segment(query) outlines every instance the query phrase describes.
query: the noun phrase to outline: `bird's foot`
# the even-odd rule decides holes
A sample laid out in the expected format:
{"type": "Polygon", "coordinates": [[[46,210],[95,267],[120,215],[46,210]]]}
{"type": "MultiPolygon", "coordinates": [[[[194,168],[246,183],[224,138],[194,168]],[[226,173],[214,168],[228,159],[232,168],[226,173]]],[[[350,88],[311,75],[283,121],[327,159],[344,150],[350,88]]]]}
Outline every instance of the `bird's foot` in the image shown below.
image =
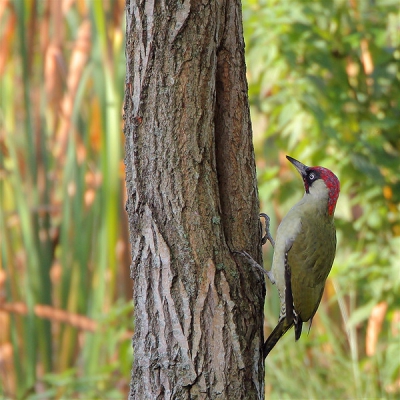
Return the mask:
{"type": "Polygon", "coordinates": [[[265,219],[265,234],[262,238],[261,240],[261,244],[264,245],[267,241],[268,240],[271,244],[274,249],[275,245],[275,242],[270,232],[270,217],[266,214],[261,212],[259,216],[265,219]]]}
{"type": "Polygon", "coordinates": [[[275,285],[275,280],[272,273],[271,272],[266,270],[260,265],[245,251],[234,251],[234,253],[244,256],[247,260],[249,264],[253,267],[257,269],[266,275],[273,285],[274,283],[275,285]]]}

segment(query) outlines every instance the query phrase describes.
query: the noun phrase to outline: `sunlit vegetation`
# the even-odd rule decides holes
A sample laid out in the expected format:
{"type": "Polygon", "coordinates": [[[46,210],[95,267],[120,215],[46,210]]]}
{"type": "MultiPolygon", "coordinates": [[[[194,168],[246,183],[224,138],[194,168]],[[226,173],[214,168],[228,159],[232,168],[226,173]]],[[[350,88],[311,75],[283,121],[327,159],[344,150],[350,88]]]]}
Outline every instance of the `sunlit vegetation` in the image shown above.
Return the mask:
{"type": "Polygon", "coordinates": [[[122,398],[127,396],[132,358],[131,343],[132,330],[131,281],[129,277],[129,248],[124,207],[122,109],[125,73],[124,54],[124,1],[45,1],[4,0],[0,3],[0,76],[1,94],[0,123],[0,247],[0,398],[86,398],[122,398]]]}

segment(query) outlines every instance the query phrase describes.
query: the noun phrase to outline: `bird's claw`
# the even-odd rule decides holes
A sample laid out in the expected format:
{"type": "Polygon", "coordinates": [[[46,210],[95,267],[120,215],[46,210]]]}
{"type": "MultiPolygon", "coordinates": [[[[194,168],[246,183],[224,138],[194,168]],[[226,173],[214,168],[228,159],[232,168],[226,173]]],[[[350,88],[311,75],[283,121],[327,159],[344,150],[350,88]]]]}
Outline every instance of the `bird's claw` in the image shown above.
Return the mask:
{"type": "Polygon", "coordinates": [[[246,257],[247,260],[249,264],[253,267],[257,269],[267,276],[272,283],[274,284],[275,282],[275,280],[271,272],[266,270],[252,258],[250,254],[245,251],[232,251],[235,253],[243,256],[246,257]]]}
{"type": "Polygon", "coordinates": [[[260,213],[259,216],[265,219],[265,234],[262,238],[261,240],[261,244],[264,245],[267,241],[268,240],[271,244],[274,249],[275,245],[275,242],[270,232],[270,218],[267,214],[263,213],[260,213]]]}

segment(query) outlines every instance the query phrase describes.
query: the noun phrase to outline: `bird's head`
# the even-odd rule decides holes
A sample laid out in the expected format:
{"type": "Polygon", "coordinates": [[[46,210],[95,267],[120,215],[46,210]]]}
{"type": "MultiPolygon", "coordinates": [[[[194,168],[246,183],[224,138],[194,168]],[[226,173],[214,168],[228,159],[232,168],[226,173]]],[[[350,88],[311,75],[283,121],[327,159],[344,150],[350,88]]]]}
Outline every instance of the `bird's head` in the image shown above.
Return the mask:
{"type": "Polygon", "coordinates": [[[285,156],[295,167],[302,177],[306,193],[317,199],[327,199],[328,214],[332,216],[335,210],[336,205],[340,190],[340,184],[338,179],[335,174],[328,169],[319,166],[309,167],[289,156],[285,156]]]}

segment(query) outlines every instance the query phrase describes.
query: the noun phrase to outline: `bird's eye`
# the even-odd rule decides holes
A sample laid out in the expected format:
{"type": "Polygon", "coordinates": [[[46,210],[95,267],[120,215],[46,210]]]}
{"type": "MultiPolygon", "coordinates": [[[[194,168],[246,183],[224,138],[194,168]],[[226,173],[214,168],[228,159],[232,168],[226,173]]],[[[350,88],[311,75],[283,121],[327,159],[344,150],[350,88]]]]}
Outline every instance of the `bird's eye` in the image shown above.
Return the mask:
{"type": "Polygon", "coordinates": [[[315,173],[311,172],[309,175],[309,178],[311,181],[315,179],[316,176],[315,173]]]}

